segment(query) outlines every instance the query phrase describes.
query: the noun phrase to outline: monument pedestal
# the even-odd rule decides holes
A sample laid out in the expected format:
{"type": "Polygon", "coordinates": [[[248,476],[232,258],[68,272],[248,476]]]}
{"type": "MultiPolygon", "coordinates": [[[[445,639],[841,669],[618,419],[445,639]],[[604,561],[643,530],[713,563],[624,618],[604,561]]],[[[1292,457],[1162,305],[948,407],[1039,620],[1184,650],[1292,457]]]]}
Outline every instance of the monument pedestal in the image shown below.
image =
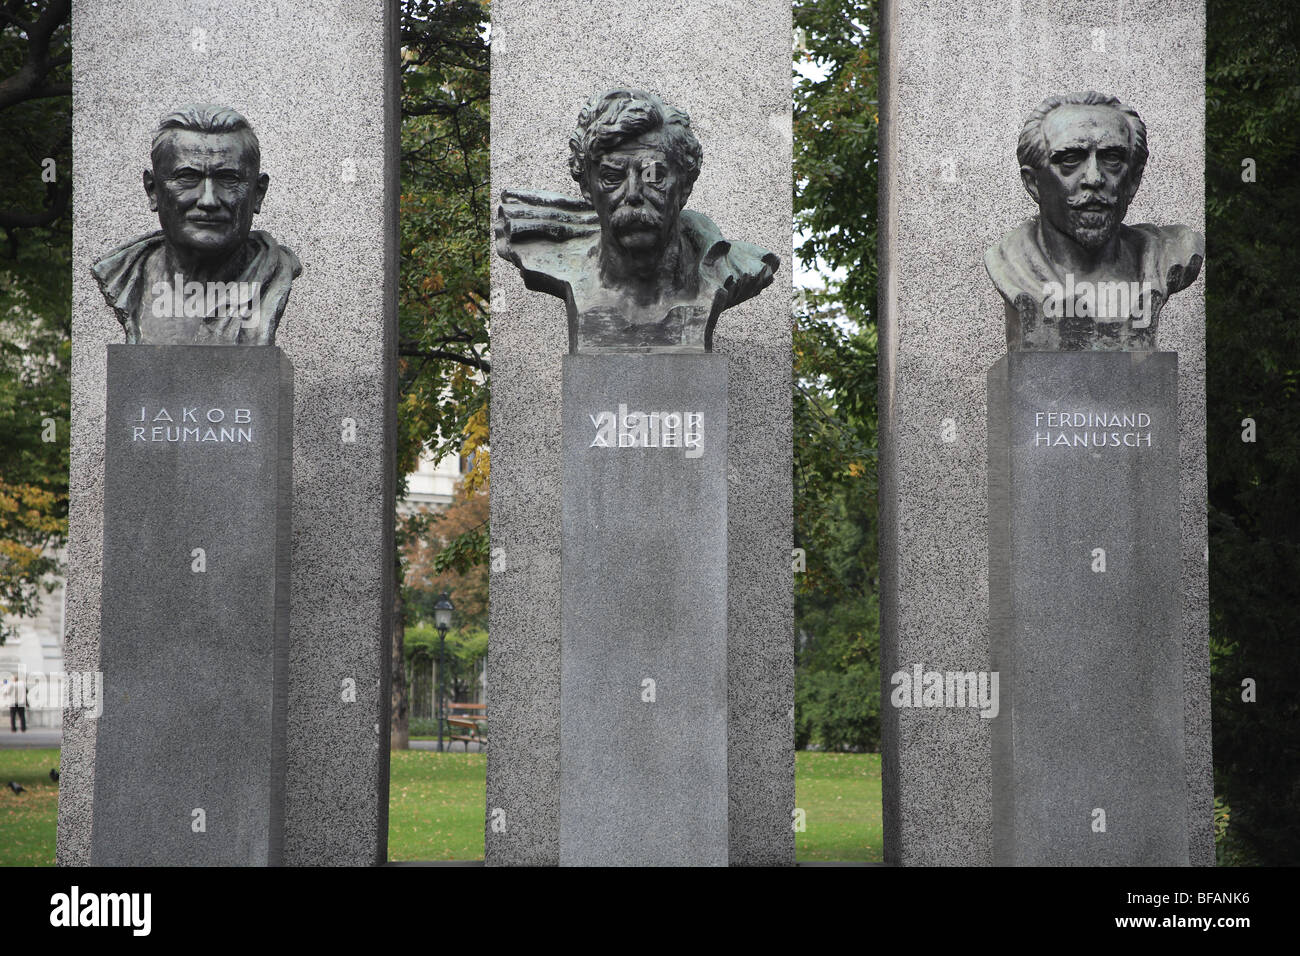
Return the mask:
{"type": "Polygon", "coordinates": [[[91,859],[93,865],[276,865],[283,855],[293,403],[292,367],[278,347],[110,345],[108,349],[105,453],[102,626],[99,649],[104,703],[97,725],[91,859]]]}
{"type": "Polygon", "coordinates": [[[1189,858],[1185,764],[1179,527],[1178,356],[1168,352],[1011,352],[988,371],[990,625],[991,667],[1000,673],[1000,715],[993,720],[993,860],[998,865],[1188,865],[1189,858]]]}
{"type": "Polygon", "coordinates": [[[563,438],[560,825],[560,865],[727,865],[728,859],[727,696],[727,358],[716,354],[634,354],[566,355],[563,370],[563,438]]]}

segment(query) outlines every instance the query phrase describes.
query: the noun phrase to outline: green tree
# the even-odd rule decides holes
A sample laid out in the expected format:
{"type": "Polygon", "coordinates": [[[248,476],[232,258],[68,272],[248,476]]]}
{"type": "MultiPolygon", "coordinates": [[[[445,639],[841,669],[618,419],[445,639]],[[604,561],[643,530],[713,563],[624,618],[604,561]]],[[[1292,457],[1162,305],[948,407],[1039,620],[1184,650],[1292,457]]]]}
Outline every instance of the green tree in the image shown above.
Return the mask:
{"type": "MultiPolygon", "coordinates": [[[[71,235],[68,211],[71,192],[71,102],[68,2],[10,2],[0,11],[0,224],[5,240],[0,252],[0,614],[22,617],[37,613],[45,579],[61,570],[56,554],[67,536],[71,235]]],[[[0,644],[7,636],[0,625],[0,644]]]]}
{"type": "MultiPolygon", "coordinates": [[[[485,441],[488,380],[489,255],[491,230],[488,147],[490,78],[486,4],[473,0],[405,0],[402,20],[401,239],[402,262],[399,291],[399,474],[414,472],[421,451],[429,447],[471,455],[485,441]]],[[[482,454],[475,459],[476,471],[486,477],[487,457],[482,454]]]]}
{"type": "MultiPolygon", "coordinates": [[[[470,627],[458,627],[447,631],[444,650],[444,691],[449,703],[465,700],[473,694],[487,651],[488,636],[486,630],[470,627]]],[[[405,655],[407,663],[414,668],[428,669],[437,664],[439,652],[439,631],[427,623],[406,628],[405,641],[405,655]]]]}
{"type": "Polygon", "coordinates": [[[1289,287],[1300,270],[1300,247],[1293,232],[1300,219],[1300,125],[1300,11],[1290,5],[1254,0],[1211,0],[1208,9],[1206,115],[1207,137],[1207,439],[1208,443],[1213,739],[1217,791],[1232,810],[1223,853],[1231,858],[1295,865],[1300,858],[1300,703],[1290,686],[1290,676],[1300,672],[1300,372],[1300,313],[1289,287]],[[1257,701],[1243,702],[1243,679],[1256,681],[1257,701]],[[1242,441],[1246,418],[1254,422],[1255,442],[1242,441]]]}
{"type": "MultiPolygon", "coordinates": [[[[796,36],[794,87],[794,206],[799,258],[806,266],[843,274],[831,284],[837,299],[856,322],[871,324],[876,306],[878,135],[878,12],[875,0],[796,0],[793,11],[796,36]]],[[[874,391],[861,401],[874,408],[874,391]]]]}
{"type": "Polygon", "coordinates": [[[831,749],[878,749],[880,697],[876,527],[876,236],[877,148],[876,5],[832,0],[795,2],[794,163],[797,254],[804,266],[825,276],[824,288],[798,295],[794,306],[794,418],[795,544],[802,552],[805,570],[796,569],[796,744],[831,749]]]}
{"type": "MultiPolygon", "coordinates": [[[[439,454],[460,454],[473,464],[464,481],[468,494],[485,490],[490,469],[487,445],[490,374],[488,354],[490,215],[488,134],[489,130],[490,67],[487,0],[403,0],[401,31],[401,264],[399,285],[397,498],[405,497],[407,475],[416,469],[420,455],[428,448],[439,454]]],[[[396,587],[392,655],[391,740],[396,749],[407,746],[407,705],[403,645],[405,629],[403,552],[428,532],[428,515],[397,521],[396,587]]],[[[434,558],[435,569],[465,571],[487,560],[487,519],[449,541],[434,558]]]]}

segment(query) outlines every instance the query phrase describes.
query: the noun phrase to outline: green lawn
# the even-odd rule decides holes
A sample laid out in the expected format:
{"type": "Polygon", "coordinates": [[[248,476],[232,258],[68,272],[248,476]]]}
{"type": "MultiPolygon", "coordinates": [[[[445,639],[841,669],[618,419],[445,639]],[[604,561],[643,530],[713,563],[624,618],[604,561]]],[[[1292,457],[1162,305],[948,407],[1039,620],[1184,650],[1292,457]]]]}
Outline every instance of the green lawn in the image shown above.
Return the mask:
{"type": "MultiPolygon", "coordinates": [[[[392,753],[390,786],[389,853],[392,860],[470,860],[483,858],[486,756],[482,754],[401,751],[392,753]]],[[[796,805],[805,812],[806,830],[795,833],[798,860],[882,860],[880,755],[801,753],[796,754],[796,805]]],[[[58,791],[47,774],[59,762],[57,749],[38,750],[0,750],[0,834],[0,865],[53,865],[58,791]],[[9,780],[18,781],[28,792],[16,795],[6,787],[9,780]]]]}
{"type": "Polygon", "coordinates": [[[43,749],[0,749],[0,866],[52,866],[54,862],[58,792],[57,785],[49,778],[49,771],[59,765],[59,750],[55,748],[43,749]],[[17,795],[7,785],[14,780],[27,790],[17,795]]]}
{"type": "Polygon", "coordinates": [[[484,857],[484,842],[486,754],[407,750],[392,752],[390,770],[389,835],[389,859],[394,860],[478,860],[484,857]]]}
{"type": "Polygon", "coordinates": [[[806,811],[804,832],[796,832],[796,858],[800,861],[883,861],[881,767],[879,754],[814,753],[801,751],[796,753],[796,806],[806,811]]]}

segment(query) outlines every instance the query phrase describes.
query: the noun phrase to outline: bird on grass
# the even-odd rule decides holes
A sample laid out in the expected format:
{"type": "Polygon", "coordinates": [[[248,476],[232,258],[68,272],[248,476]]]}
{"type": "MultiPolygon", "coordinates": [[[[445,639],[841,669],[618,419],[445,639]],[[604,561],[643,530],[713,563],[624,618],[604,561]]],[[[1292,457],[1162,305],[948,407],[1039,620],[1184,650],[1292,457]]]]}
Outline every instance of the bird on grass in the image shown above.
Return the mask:
{"type": "Polygon", "coordinates": [[[8,784],[9,788],[16,794],[20,794],[25,792],[25,788],[15,781],[10,781],[8,784]]]}
{"type": "Polygon", "coordinates": [[[52,768],[49,773],[50,778],[53,782],[58,783],[60,775],[57,769],[52,768]]]}

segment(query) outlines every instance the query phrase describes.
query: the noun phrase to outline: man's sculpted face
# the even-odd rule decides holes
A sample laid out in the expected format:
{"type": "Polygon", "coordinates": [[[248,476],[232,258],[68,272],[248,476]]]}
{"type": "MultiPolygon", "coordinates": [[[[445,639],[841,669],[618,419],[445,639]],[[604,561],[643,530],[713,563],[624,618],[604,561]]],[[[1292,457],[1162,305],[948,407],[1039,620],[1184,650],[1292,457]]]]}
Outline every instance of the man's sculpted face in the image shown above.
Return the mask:
{"type": "Polygon", "coordinates": [[[1041,169],[1021,168],[1026,187],[1038,204],[1046,226],[1066,235],[1089,251],[1101,250],[1118,231],[1134,192],[1132,135],[1126,118],[1119,111],[1107,106],[1062,105],[1046,115],[1041,129],[1047,146],[1048,164],[1041,169]]]}
{"type": "Polygon", "coordinates": [[[586,175],[587,191],[601,224],[603,241],[612,243],[626,253],[641,255],[663,250],[676,230],[679,214],[685,200],[683,179],[663,148],[660,132],[654,131],[626,141],[588,164],[586,175]]]}
{"type": "Polygon", "coordinates": [[[177,129],[164,141],[152,171],[144,173],[144,185],[168,243],[178,251],[204,259],[222,260],[236,252],[248,237],[254,213],[258,213],[270,179],[262,174],[242,132],[207,134],[177,129]]]}

